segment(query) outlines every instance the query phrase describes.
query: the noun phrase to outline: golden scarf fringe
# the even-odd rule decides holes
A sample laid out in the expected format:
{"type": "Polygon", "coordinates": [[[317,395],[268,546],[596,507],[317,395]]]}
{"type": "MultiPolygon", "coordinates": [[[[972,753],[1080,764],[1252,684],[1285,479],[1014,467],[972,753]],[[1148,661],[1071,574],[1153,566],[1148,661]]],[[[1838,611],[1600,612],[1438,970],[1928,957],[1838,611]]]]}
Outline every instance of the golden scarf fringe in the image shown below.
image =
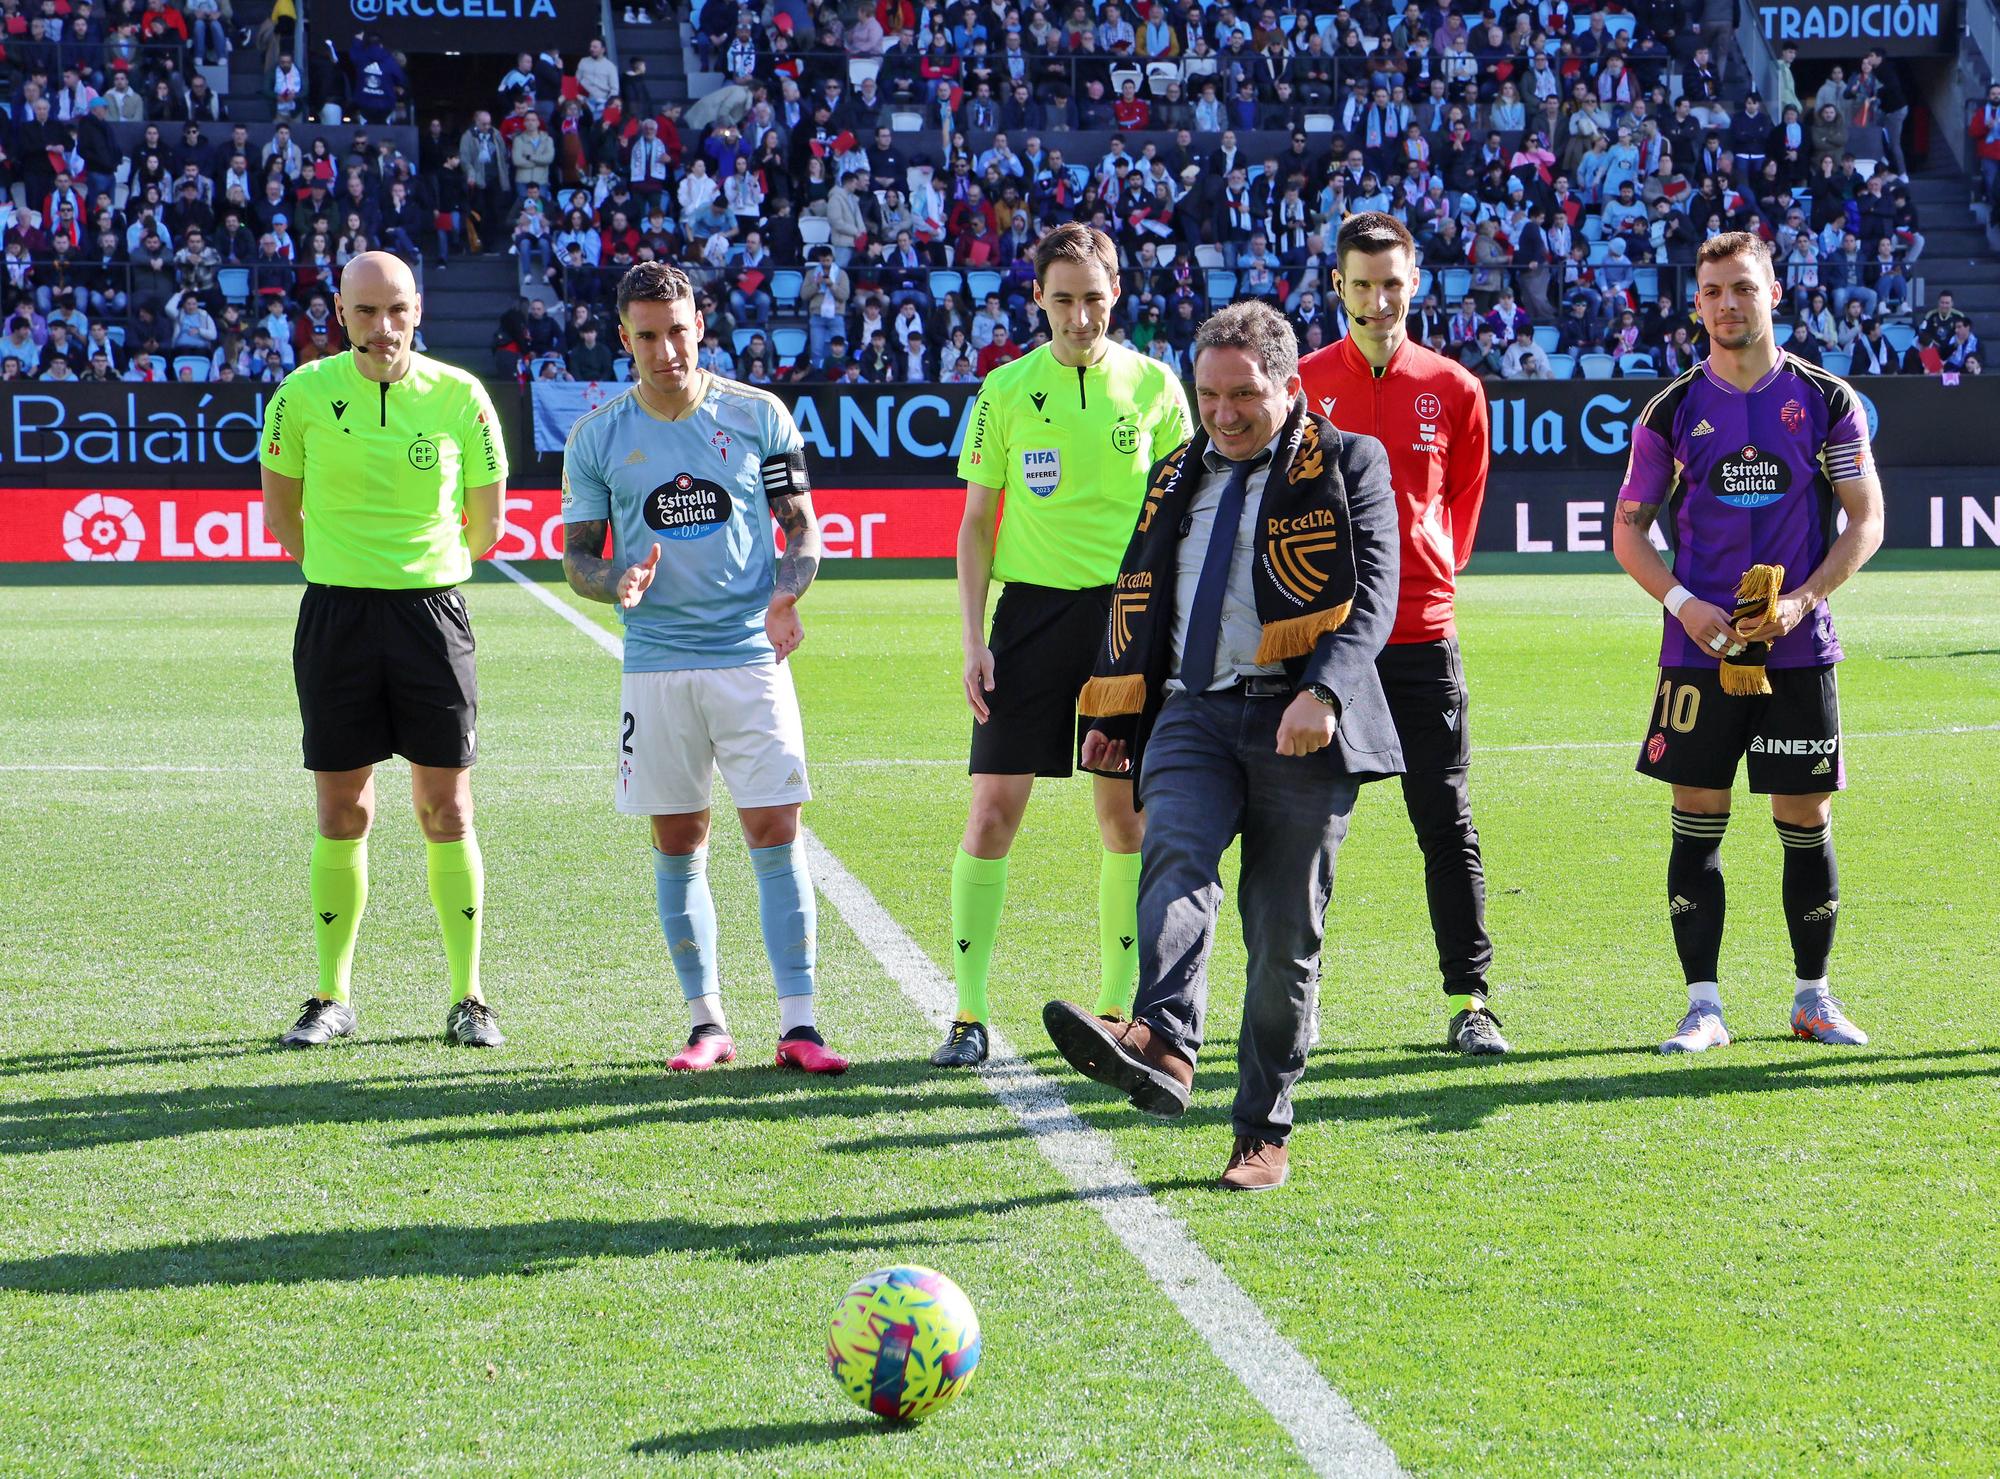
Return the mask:
{"type": "Polygon", "coordinates": [[[1094,677],[1088,680],[1079,696],[1078,709],[1082,715],[1093,718],[1110,717],[1142,712],[1146,699],[1146,679],[1140,673],[1113,677],[1094,677]]]}
{"type": "Polygon", "coordinates": [[[1732,624],[1740,629],[1747,623],[1752,630],[1773,616],[1782,591],[1784,569],[1783,565],[1757,564],[1748,569],[1739,582],[1732,624]]]}
{"type": "Polygon", "coordinates": [[[1320,637],[1341,627],[1350,613],[1352,602],[1347,602],[1323,611],[1264,624],[1254,661],[1260,665],[1277,663],[1310,655],[1320,637]]]}
{"type": "Polygon", "coordinates": [[[1772,692],[1764,666],[1761,662],[1753,666],[1726,660],[1720,666],[1719,678],[1723,691],[1733,696],[1749,696],[1766,695],[1772,692]]]}

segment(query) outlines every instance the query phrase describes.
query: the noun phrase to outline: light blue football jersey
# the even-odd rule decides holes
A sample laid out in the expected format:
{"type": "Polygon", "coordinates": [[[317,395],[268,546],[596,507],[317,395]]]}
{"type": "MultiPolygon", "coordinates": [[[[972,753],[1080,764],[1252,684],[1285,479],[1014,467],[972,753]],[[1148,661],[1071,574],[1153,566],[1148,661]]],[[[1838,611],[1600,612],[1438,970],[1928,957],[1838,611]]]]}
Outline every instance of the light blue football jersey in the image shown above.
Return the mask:
{"type": "Polygon", "coordinates": [[[625,672],[654,672],[743,666],[774,661],[763,621],[775,582],[775,547],[764,465],[804,451],[802,437],[787,406],[764,390],[710,374],[700,401],[682,419],[669,421],[647,408],[634,387],[574,423],[565,447],[562,506],[565,523],[608,520],[612,530],[612,559],[621,569],[644,560],[656,542],[662,554],[652,583],[636,607],[619,611],[625,627],[625,672]]]}

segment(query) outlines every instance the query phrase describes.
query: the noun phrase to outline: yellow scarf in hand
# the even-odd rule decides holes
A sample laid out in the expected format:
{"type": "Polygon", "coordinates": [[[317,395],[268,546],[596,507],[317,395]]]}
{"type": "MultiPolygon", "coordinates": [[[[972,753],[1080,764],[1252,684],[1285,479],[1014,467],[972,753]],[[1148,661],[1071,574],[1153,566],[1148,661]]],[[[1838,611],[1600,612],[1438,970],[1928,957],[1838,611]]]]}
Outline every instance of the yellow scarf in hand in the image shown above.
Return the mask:
{"type": "MultiPolygon", "coordinates": [[[[1740,637],[1775,618],[1783,586],[1784,566],[1758,563],[1746,571],[1739,583],[1731,625],[1740,637]]],[[[1772,692],[1765,669],[1771,644],[1760,641],[1746,644],[1741,651],[1723,657],[1720,668],[1720,681],[1723,692],[1738,696],[1766,695],[1772,692]]]]}

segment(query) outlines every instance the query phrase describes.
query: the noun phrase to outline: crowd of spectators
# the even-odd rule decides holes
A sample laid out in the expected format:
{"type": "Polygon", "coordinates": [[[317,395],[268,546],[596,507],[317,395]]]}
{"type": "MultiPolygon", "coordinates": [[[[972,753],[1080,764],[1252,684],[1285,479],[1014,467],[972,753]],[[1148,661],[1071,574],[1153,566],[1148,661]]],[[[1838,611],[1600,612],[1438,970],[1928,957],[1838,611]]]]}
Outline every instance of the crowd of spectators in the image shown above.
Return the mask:
{"type": "MultiPolygon", "coordinates": [[[[693,16],[698,58],[725,80],[686,110],[657,101],[641,64],[619,76],[596,45],[567,72],[524,56],[495,88],[499,138],[479,214],[558,300],[600,324],[624,268],[650,256],[682,262],[708,294],[712,362],[747,378],[976,379],[990,361],[1038,343],[1029,258],[1041,231],[1064,219],[1096,223],[1116,239],[1126,274],[1116,333],[1181,370],[1194,325],[1223,300],[1259,296],[1283,306],[1308,350],[1344,332],[1327,243],[1351,209],[1393,210],[1418,237],[1426,281],[1412,320],[1425,342],[1492,376],[1541,377],[1600,353],[1631,373],[1672,373],[1701,351],[1686,295],[1697,245],[1715,230],[1753,229],[1770,240],[1786,290],[1782,333],[1804,352],[1851,356],[1873,323],[1903,345],[1918,328],[1914,276],[1925,243],[1901,148],[1909,101],[1898,67],[1874,52],[1800,97],[1786,47],[1775,99],[1724,95],[1733,46],[1728,4],[1643,0],[1616,14],[1552,0],[1514,0],[1480,12],[1443,0],[1355,4],[1321,17],[1277,5],[1165,3],[923,5],[882,0],[857,15],[784,3],[763,18],[730,0],[709,0],[693,16]]],[[[562,314],[525,340],[517,307],[496,336],[496,370],[527,376],[580,376],[562,314]]],[[[1887,372],[1890,356],[1864,352],[1867,368],[1887,372]]]]}
{"type": "Polygon", "coordinates": [[[310,101],[386,120],[401,103],[402,69],[373,37],[357,36],[344,57],[328,47],[316,82],[300,75],[290,48],[297,31],[295,0],[278,0],[259,25],[239,27],[226,0],[0,0],[0,378],[107,380],[279,379],[294,365],[344,347],[330,301],[339,269],[351,255],[381,244],[415,259],[429,246],[445,251],[453,232],[420,204],[436,190],[393,145],[358,129],[343,147],[320,135],[310,101]],[[224,68],[239,47],[260,52],[279,123],[259,144],[199,68],[224,68]],[[369,78],[387,86],[386,105],[369,107],[369,78]]]}
{"type": "MultiPolygon", "coordinates": [[[[697,51],[723,79],[685,107],[658,94],[641,57],[618,68],[599,39],[574,56],[524,53],[494,71],[493,98],[461,127],[426,118],[414,162],[364,130],[344,149],[317,135],[318,102],[373,120],[406,114],[408,87],[395,58],[365,34],[300,77],[287,24],[234,32],[223,0],[211,25],[162,0],[115,0],[99,23],[91,0],[0,0],[13,112],[0,134],[0,323],[21,315],[43,351],[59,318],[72,350],[99,324],[133,351],[106,356],[116,374],[200,356],[213,374],[271,376],[318,351],[330,282],[352,253],[379,246],[440,271],[460,252],[511,255],[544,307],[511,308],[494,339],[492,372],[528,378],[622,374],[609,307],[621,273],[649,257],[682,262],[704,292],[714,366],[749,379],[971,380],[1040,342],[1030,256],[1040,233],[1062,220],[1096,223],[1117,241],[1125,279],[1114,334],[1181,371],[1197,323],[1223,301],[1257,296],[1284,308],[1308,350],[1345,332],[1328,247],[1339,219],[1353,209],[1393,210],[1417,235],[1425,277],[1411,316],[1420,339],[1487,375],[1537,378],[1606,354],[1618,373],[1670,373],[1702,352],[1686,295],[1696,246],[1714,230],[1754,229],[1771,241],[1786,290],[1782,332],[1800,352],[1850,357],[1855,370],[1977,367],[1977,340],[1914,314],[1924,239],[1900,147],[1909,102],[1896,66],[1873,53],[1800,97],[1786,48],[1774,99],[1725,95],[1734,35],[1723,0],[1637,0],[1617,14],[1556,0],[1509,0],[1483,12],[1446,0],[1367,0],[1318,16],[1289,6],[1175,3],[925,5],[879,0],[853,14],[778,0],[767,15],[709,0],[692,17],[697,51]],[[187,61],[235,45],[264,45],[281,127],[256,147],[187,61]],[[46,39],[52,24],[99,48],[73,53],[46,39]],[[144,126],[138,145],[121,149],[114,121],[144,126]],[[128,58],[114,48],[129,33],[152,38],[128,58]]],[[[1995,89],[1991,170],[2000,178],[2000,89],[1995,89]]]]}
{"type": "MultiPolygon", "coordinates": [[[[122,171],[109,159],[75,149],[38,158],[48,173],[31,184],[17,174],[0,200],[0,376],[161,379],[279,379],[295,364],[345,347],[330,304],[340,269],[355,254],[380,245],[415,260],[448,248],[450,233],[419,200],[430,190],[394,143],[355,129],[345,148],[336,149],[321,135],[302,146],[289,124],[279,123],[263,146],[252,145],[245,125],[211,131],[190,121],[170,136],[157,124],[146,124],[122,171]]],[[[103,110],[98,98],[77,134],[87,142],[103,110]]]]}

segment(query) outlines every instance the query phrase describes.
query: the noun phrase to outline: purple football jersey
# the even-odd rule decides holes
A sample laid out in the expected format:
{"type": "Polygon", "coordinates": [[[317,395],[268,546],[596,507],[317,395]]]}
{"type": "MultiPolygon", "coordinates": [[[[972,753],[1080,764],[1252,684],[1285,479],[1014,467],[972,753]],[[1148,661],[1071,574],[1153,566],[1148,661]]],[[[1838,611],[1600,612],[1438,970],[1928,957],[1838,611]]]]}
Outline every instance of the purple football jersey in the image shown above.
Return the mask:
{"type": "MultiPolygon", "coordinates": [[[[1672,572],[1698,598],[1730,612],[1741,575],[1755,563],[1783,565],[1786,589],[1794,588],[1819,566],[1837,535],[1835,483],[1859,478],[1873,469],[1865,412],[1859,398],[1844,380],[1783,352],[1775,369],[1748,392],[1727,384],[1704,363],[1680,376],[1646,406],[1634,426],[1621,501],[1662,506],[1673,549],[1672,572]]],[[[1838,663],[1843,656],[1827,606],[1823,602],[1773,647],[1767,665],[1778,669],[1838,663]]],[[[1717,667],[1719,658],[1688,638],[1678,619],[1666,613],[1661,666],[1717,667]]]]}

